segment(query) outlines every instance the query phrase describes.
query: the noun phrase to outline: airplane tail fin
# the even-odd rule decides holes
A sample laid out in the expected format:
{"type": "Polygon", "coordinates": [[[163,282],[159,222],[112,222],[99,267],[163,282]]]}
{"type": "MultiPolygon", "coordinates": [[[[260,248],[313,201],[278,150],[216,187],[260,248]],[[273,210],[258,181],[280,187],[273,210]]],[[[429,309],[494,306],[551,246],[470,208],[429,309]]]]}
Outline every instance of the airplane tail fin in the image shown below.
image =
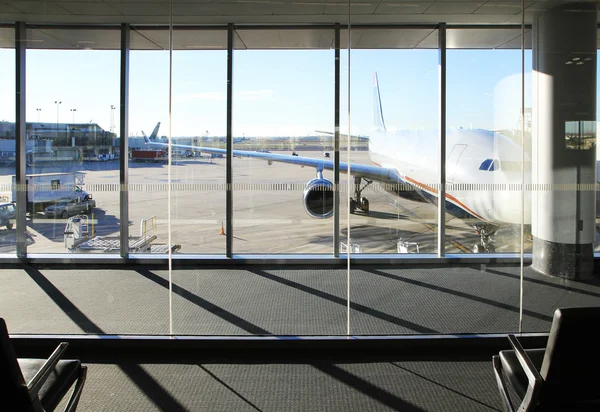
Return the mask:
{"type": "Polygon", "coordinates": [[[373,79],[374,82],[373,87],[374,99],[373,97],[374,111],[374,116],[373,123],[376,130],[381,131],[386,131],[385,123],[384,120],[382,107],[377,73],[375,71],[373,79]]]}
{"type": "Polygon", "coordinates": [[[151,140],[156,140],[156,139],[161,122],[158,122],[149,138],[151,140]]]}

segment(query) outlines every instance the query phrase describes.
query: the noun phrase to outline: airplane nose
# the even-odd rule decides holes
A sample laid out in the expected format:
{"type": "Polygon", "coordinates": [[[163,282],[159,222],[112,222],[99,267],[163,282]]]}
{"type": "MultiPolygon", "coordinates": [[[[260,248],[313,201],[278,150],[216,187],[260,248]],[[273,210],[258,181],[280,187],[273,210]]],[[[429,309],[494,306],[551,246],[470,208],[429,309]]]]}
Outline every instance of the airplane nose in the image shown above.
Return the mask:
{"type": "Polygon", "coordinates": [[[493,206],[495,219],[500,222],[515,224],[520,224],[523,220],[525,224],[531,224],[531,194],[527,191],[523,192],[520,184],[506,184],[498,185],[493,192],[493,206]]]}

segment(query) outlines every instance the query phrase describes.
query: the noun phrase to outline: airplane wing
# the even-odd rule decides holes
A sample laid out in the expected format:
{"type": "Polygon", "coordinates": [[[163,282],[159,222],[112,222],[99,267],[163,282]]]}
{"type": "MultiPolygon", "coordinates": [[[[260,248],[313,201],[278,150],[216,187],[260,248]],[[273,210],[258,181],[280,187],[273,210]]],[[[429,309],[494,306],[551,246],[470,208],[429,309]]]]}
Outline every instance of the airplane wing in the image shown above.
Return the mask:
{"type": "MultiPolygon", "coordinates": [[[[297,156],[259,152],[244,150],[232,150],[233,156],[261,159],[270,162],[278,162],[298,165],[304,167],[313,167],[318,171],[335,169],[333,160],[327,159],[321,159],[297,156]]],[[[397,170],[373,165],[354,164],[350,164],[350,171],[351,175],[381,182],[388,183],[404,183],[397,170]]],[[[226,155],[227,151],[223,149],[199,146],[176,144],[171,144],[171,147],[190,149],[201,152],[226,155]]],[[[145,137],[146,144],[157,146],[168,147],[167,143],[152,142],[145,137]]],[[[340,172],[344,173],[348,173],[348,163],[340,162],[340,172]]]]}

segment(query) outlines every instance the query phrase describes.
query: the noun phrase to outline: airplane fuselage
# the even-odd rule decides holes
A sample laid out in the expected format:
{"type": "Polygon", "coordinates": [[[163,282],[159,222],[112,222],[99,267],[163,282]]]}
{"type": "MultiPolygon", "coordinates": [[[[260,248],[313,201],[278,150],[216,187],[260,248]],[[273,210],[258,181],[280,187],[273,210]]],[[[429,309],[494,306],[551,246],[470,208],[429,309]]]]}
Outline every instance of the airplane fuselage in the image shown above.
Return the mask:
{"type": "MultiPolygon", "coordinates": [[[[504,135],[486,130],[457,129],[447,131],[446,160],[446,208],[449,213],[461,218],[471,218],[494,224],[521,224],[522,207],[521,192],[522,175],[521,170],[521,147],[504,135]]],[[[412,185],[423,198],[436,203],[439,195],[439,134],[435,131],[418,131],[380,132],[371,135],[369,143],[369,152],[372,162],[383,167],[395,169],[405,183],[412,185]]],[[[524,207],[524,223],[528,225],[531,221],[531,206],[530,195],[526,192],[524,207]]],[[[526,155],[525,160],[525,183],[531,183],[530,159],[526,155]]]]}

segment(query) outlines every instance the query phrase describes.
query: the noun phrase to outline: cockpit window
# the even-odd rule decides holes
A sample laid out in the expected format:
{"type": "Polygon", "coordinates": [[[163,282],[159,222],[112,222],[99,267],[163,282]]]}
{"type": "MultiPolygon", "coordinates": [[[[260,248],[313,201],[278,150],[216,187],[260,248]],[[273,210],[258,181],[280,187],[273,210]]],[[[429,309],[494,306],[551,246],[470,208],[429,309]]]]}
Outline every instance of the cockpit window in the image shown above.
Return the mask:
{"type": "Polygon", "coordinates": [[[493,165],[493,159],[487,159],[483,161],[479,168],[479,170],[489,171],[491,165],[493,165]]]}
{"type": "Polygon", "coordinates": [[[500,168],[500,163],[498,159],[487,159],[482,162],[482,163],[479,168],[479,170],[488,171],[492,171],[499,170],[500,168]]]}

